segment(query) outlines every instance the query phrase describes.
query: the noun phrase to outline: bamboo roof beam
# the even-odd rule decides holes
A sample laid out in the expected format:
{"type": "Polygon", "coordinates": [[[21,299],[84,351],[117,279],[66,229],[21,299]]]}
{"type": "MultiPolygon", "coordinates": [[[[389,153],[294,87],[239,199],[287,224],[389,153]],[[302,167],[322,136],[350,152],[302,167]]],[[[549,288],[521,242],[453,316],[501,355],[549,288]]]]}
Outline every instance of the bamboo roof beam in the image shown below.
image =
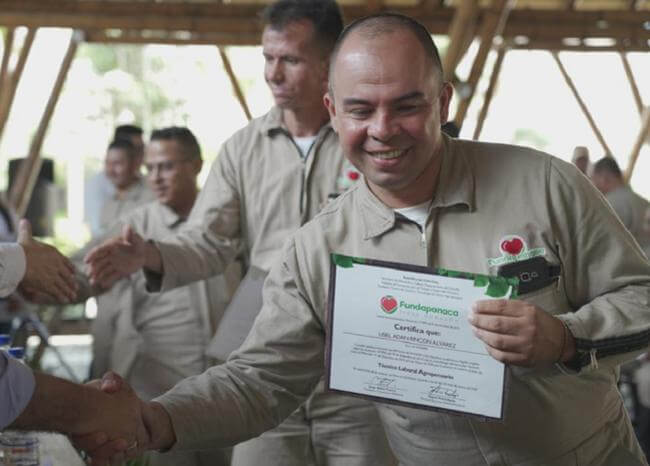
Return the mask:
{"type": "Polygon", "coordinates": [[[444,0],[420,0],[420,7],[424,10],[433,10],[444,7],[444,0]]]}
{"type": "Polygon", "coordinates": [[[650,106],[645,108],[642,114],[641,128],[630,155],[628,165],[625,171],[624,176],[625,181],[629,183],[635,167],[641,148],[644,142],[650,139],[650,106]]]}
{"type": "Polygon", "coordinates": [[[557,51],[552,51],[551,54],[568,86],[573,94],[578,104],[589,123],[600,144],[602,146],[606,156],[611,157],[613,156],[612,152],[608,146],[585,103],[581,97],[573,81],[566,70],[560,59],[557,51]]]}
{"type": "Polygon", "coordinates": [[[490,78],[489,84],[484,99],[483,105],[480,112],[475,130],[473,136],[473,140],[478,140],[480,136],[494,93],[504,58],[507,51],[507,47],[504,42],[498,47],[497,56],[490,78]]]}
{"type": "Polygon", "coordinates": [[[383,1],[381,0],[366,0],[366,9],[369,15],[370,14],[371,14],[381,10],[383,6],[383,1]]]}
{"type": "MultiPolygon", "coordinates": [[[[14,34],[15,28],[11,27],[6,30],[4,37],[4,43],[2,61],[0,65],[0,89],[5,89],[9,84],[8,70],[11,53],[13,48],[14,34]]],[[[0,106],[3,97],[0,91],[0,106]]]]}
{"type": "MultiPolygon", "coordinates": [[[[67,27],[88,30],[106,29],[117,33],[121,30],[174,31],[181,34],[190,35],[194,33],[239,35],[238,43],[260,44],[261,24],[252,20],[265,5],[204,2],[125,2],[94,0],[2,0],[2,12],[0,23],[6,26],[18,26],[67,27]]],[[[650,39],[650,31],[644,27],[644,23],[650,20],[650,10],[535,10],[528,8],[520,8],[511,13],[503,35],[508,38],[523,35],[537,38],[568,37],[611,37],[630,40],[635,43],[650,39]]],[[[434,34],[447,34],[455,11],[452,7],[431,8],[430,2],[404,7],[391,6],[392,10],[417,18],[434,34]]],[[[347,20],[353,20],[368,14],[367,3],[355,5],[341,5],[347,20]]],[[[480,16],[486,14],[489,10],[481,10],[480,16]]]]}
{"type": "Polygon", "coordinates": [[[450,82],[455,73],[456,67],[461,60],[467,49],[470,42],[473,39],[479,12],[478,5],[478,0],[461,0],[457,8],[450,25],[448,34],[449,38],[449,45],[443,60],[444,81],[450,82]]]}
{"type": "Polygon", "coordinates": [[[78,44],[82,39],[82,34],[78,31],[74,31],[63,59],[49,98],[35,134],[32,140],[27,158],[21,164],[16,177],[16,181],[13,185],[10,194],[10,201],[18,216],[22,217],[26,212],[42,163],[41,150],[45,135],[69,70],[77,50],[78,44]]]}
{"type": "Polygon", "coordinates": [[[460,101],[454,118],[454,122],[458,128],[462,128],[463,123],[480,78],[495,37],[501,34],[503,30],[509,14],[517,0],[495,0],[493,4],[497,7],[485,14],[481,28],[481,43],[466,83],[469,87],[469,93],[460,101]]]}
{"type": "Polygon", "coordinates": [[[620,55],[625,72],[637,107],[639,114],[642,114],[643,110],[643,105],[641,96],[628,60],[626,54],[621,51],[620,55]]]}
{"type": "Polygon", "coordinates": [[[2,138],[2,134],[10,113],[17,87],[21,77],[35,37],[36,29],[30,28],[27,32],[14,69],[11,73],[8,73],[1,89],[2,97],[0,100],[0,141],[2,138]]]}
{"type": "Polygon", "coordinates": [[[249,122],[252,118],[252,116],[243,93],[239,82],[233,70],[228,56],[223,46],[217,46],[218,50],[225,70],[231,82],[232,87],[236,97],[249,122]]]}

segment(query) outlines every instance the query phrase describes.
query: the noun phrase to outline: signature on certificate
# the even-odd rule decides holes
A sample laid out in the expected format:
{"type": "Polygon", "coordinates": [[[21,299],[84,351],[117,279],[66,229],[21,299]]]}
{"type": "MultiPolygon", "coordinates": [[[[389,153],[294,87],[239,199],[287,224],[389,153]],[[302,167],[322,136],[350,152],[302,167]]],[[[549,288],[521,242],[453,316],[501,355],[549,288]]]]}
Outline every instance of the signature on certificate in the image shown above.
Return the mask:
{"type": "Polygon", "coordinates": [[[373,385],[378,387],[381,388],[388,388],[392,386],[394,384],[395,380],[394,378],[389,378],[385,377],[375,376],[368,383],[369,385],[373,385]]]}
{"type": "Polygon", "coordinates": [[[446,396],[452,398],[458,398],[458,390],[454,388],[454,389],[443,387],[441,382],[437,384],[432,386],[431,387],[428,393],[428,397],[432,399],[440,398],[442,396],[446,396]]]}

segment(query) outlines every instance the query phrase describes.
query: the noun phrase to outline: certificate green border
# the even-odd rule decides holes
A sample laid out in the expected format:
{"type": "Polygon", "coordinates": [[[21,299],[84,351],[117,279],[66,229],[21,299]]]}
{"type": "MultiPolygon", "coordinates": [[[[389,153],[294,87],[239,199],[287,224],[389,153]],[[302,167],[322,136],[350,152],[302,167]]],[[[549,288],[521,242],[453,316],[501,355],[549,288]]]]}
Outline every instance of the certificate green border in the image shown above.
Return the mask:
{"type": "Polygon", "coordinates": [[[330,388],[331,368],[332,339],[334,311],[334,300],[336,285],[336,267],[351,268],[356,264],[361,264],[427,274],[474,280],[475,286],[488,286],[486,296],[497,298],[506,296],[508,288],[513,287],[509,299],[518,298],[518,279],[514,277],[504,277],[468,272],[464,272],[442,268],[436,268],[350,256],[333,253],[330,256],[330,280],[328,289],[325,364],[325,382],[327,390],[338,393],[383,403],[403,406],[407,407],[495,421],[503,421],[506,401],[506,396],[509,384],[509,376],[508,365],[505,366],[501,410],[501,415],[497,418],[464,411],[448,409],[421,404],[401,401],[393,399],[330,388]]]}

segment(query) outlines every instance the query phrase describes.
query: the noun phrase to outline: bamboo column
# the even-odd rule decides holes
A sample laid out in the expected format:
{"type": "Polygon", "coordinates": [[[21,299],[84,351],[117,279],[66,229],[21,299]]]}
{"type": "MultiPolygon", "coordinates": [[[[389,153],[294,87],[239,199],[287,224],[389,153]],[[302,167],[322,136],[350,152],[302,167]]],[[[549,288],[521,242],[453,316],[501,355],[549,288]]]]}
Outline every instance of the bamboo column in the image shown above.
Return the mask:
{"type": "Polygon", "coordinates": [[[505,43],[502,43],[498,49],[496,62],[495,62],[490,79],[489,85],[485,95],[484,100],[473,136],[473,140],[478,140],[481,133],[496,86],[502,65],[507,49],[505,43]]]}
{"type": "Polygon", "coordinates": [[[624,69],[630,85],[631,89],[639,114],[642,114],[643,110],[643,105],[639,90],[637,85],[628,60],[626,54],[621,50],[620,55],[624,69]]]}
{"type": "Polygon", "coordinates": [[[481,30],[481,42],[478,53],[474,60],[470,74],[466,84],[469,86],[469,94],[459,102],[454,121],[458,128],[461,128],[470,104],[483,71],[484,66],[493,43],[495,37],[502,33],[509,14],[517,0],[496,0],[493,4],[496,7],[486,13],[481,30]]]}
{"type": "Polygon", "coordinates": [[[0,65],[0,106],[2,105],[3,95],[9,84],[8,66],[13,46],[14,36],[14,28],[8,28],[5,34],[4,39],[4,49],[3,54],[2,61],[0,65]]]}
{"type": "Polygon", "coordinates": [[[82,39],[82,34],[78,31],[74,31],[72,35],[52,90],[35,134],[32,140],[27,158],[21,164],[10,193],[10,201],[19,216],[24,216],[42,164],[42,159],[40,155],[42,144],[54,110],[59,97],[79,43],[82,39]]]}
{"type": "Polygon", "coordinates": [[[444,81],[449,82],[454,76],[456,67],[465,53],[467,48],[473,37],[478,15],[478,0],[462,0],[457,7],[453,18],[449,28],[449,45],[443,60],[444,81]]]}
{"type": "Polygon", "coordinates": [[[641,128],[630,155],[628,165],[625,171],[624,176],[626,183],[629,183],[632,175],[642,146],[650,137],[650,106],[645,108],[642,114],[641,128]]]}
{"type": "Polygon", "coordinates": [[[587,119],[599,142],[603,148],[606,156],[612,157],[612,153],[605,141],[592,116],[572,80],[561,61],[557,51],[552,51],[551,54],[556,62],[567,84],[571,90],[585,116],[587,119]]]}
{"type": "Polygon", "coordinates": [[[229,59],[223,46],[218,46],[218,50],[225,70],[230,79],[233,90],[249,122],[252,118],[252,116],[249,109],[240,85],[238,80],[233,70],[229,59]]]}
{"type": "Polygon", "coordinates": [[[2,134],[9,115],[17,87],[21,77],[35,37],[36,29],[30,28],[27,33],[18,58],[15,68],[11,73],[7,72],[6,78],[3,82],[2,97],[0,100],[0,139],[2,138],[2,134]]]}

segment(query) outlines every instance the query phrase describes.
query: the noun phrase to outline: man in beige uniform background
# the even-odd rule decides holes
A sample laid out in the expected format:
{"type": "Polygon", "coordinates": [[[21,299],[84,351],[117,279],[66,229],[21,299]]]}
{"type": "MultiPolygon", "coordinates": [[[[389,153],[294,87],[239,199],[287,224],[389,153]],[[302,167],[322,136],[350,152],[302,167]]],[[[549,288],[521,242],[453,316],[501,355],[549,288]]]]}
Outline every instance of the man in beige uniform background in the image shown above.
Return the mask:
{"type": "MultiPolygon", "coordinates": [[[[650,333],[650,267],[642,252],[587,179],[573,167],[551,156],[521,147],[450,139],[440,134],[440,125],[447,117],[452,87],[443,82],[439,57],[427,30],[409,18],[384,13],[351,25],[334,51],[327,104],[346,156],[364,173],[365,181],[340,197],[294,235],[284,248],[282,261],[272,268],[264,287],[264,305],[244,345],[224,364],[183,382],[144,407],[143,421],[153,436],[146,448],[195,448],[205,445],[224,445],[272,427],[293,410],[323,373],[328,281],[331,252],[350,255],[482,273],[496,273],[501,265],[540,256],[560,269],[558,280],[517,300],[477,301],[469,321],[491,355],[509,365],[511,374],[504,422],[493,422],[385,404],[378,405],[394,451],[404,466],[439,465],[647,465],[637,444],[616,387],[618,364],[647,346],[650,333]],[[424,222],[416,215],[397,215],[407,207],[425,211],[424,222]]],[[[99,457],[113,451],[110,443],[92,452],[99,457]]]]}
{"type": "Polygon", "coordinates": [[[603,194],[625,226],[635,238],[646,254],[650,256],[650,203],[631,189],[624,180],[623,175],[615,159],[611,157],[603,157],[593,165],[591,176],[592,182],[603,194]]]}
{"type": "MultiPolygon", "coordinates": [[[[249,301],[261,301],[261,283],[265,274],[279,257],[282,244],[293,232],[310,219],[332,198],[338,195],[358,178],[358,173],[343,157],[322,99],[327,87],[329,54],[342,28],[340,12],[335,2],[324,0],[308,1],[284,0],[269,6],[264,15],[265,26],[262,38],[266,80],[277,104],[267,114],[254,120],[224,143],[186,228],[180,235],[161,241],[144,243],[139,235],[131,234],[127,241],[138,246],[122,255],[117,249],[94,255],[105,257],[104,270],[115,277],[112,261],[124,260],[131,263],[128,273],[145,266],[149,273],[149,287],[164,291],[222,272],[242,245],[251,270],[237,293],[247,295],[233,300],[228,317],[233,319],[260,308],[249,307],[249,301]],[[257,290],[253,282],[260,284],[257,290]]],[[[321,384],[304,404],[277,429],[236,447],[233,454],[233,466],[276,466],[359,465],[378,466],[395,464],[374,406],[363,400],[324,393],[321,384]]],[[[219,340],[236,331],[245,336],[250,325],[239,322],[244,329],[218,329],[214,350],[209,353],[224,361],[230,352],[220,348],[219,340]]]]}
{"type": "MultiPolygon", "coordinates": [[[[86,253],[89,249],[103,239],[112,232],[119,231],[115,229],[121,220],[133,210],[154,200],[153,194],[140,174],[140,168],[142,160],[141,149],[135,146],[129,139],[116,139],[109,144],[104,163],[104,169],[106,176],[116,189],[112,196],[108,198],[102,207],[100,218],[100,236],[94,239],[79,252],[75,254],[75,260],[86,253]]],[[[91,332],[93,336],[93,360],[91,368],[91,378],[101,377],[108,369],[107,360],[112,340],[111,323],[116,316],[116,310],[122,293],[126,291],[121,285],[117,285],[107,292],[96,296],[97,308],[97,314],[91,328],[91,332]]]]}
{"type": "MultiPolygon", "coordinates": [[[[116,305],[116,316],[111,329],[112,342],[108,367],[126,378],[140,398],[148,400],[170,389],[181,379],[200,373],[210,366],[205,350],[238,283],[239,275],[239,264],[233,263],[224,274],[187,286],[156,294],[147,293],[143,274],[134,274],[122,280],[122,293],[116,305]]],[[[145,162],[148,183],[157,200],[133,211],[118,223],[129,225],[140,235],[153,239],[161,239],[178,231],[189,216],[198,193],[196,180],[202,165],[199,143],[188,128],[171,127],[153,131],[146,149],[145,162]]],[[[164,455],[151,452],[147,460],[151,466],[208,466],[229,465],[228,456],[220,450],[201,452],[177,452],[164,455]]]]}

